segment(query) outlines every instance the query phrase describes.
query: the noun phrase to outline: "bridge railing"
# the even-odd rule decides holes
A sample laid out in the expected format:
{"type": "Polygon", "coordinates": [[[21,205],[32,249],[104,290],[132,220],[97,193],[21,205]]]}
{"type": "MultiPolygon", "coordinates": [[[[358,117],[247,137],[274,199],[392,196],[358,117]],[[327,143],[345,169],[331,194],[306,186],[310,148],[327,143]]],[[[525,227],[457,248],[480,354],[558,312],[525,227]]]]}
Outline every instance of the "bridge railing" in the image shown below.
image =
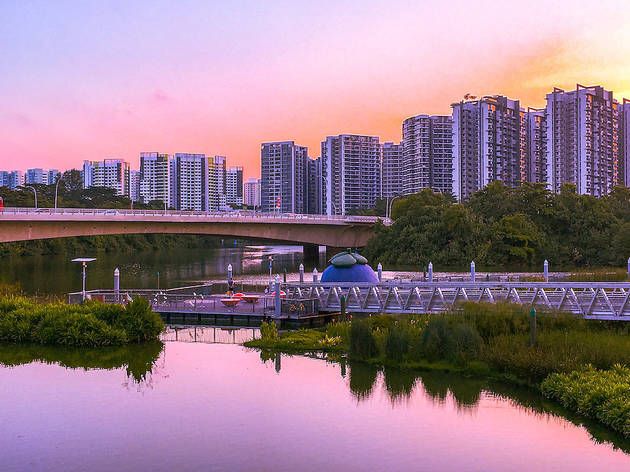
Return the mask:
{"type": "Polygon", "coordinates": [[[298,221],[303,220],[328,221],[354,223],[373,223],[384,218],[369,216],[359,216],[304,214],[293,213],[259,212],[251,210],[214,211],[154,210],[108,209],[74,208],[47,208],[5,207],[0,209],[0,218],[15,215],[30,215],[44,219],[49,216],[100,216],[111,217],[116,216],[157,217],[203,217],[227,219],[234,218],[269,219],[298,221]]]}
{"type": "Polygon", "coordinates": [[[630,283],[598,282],[469,282],[420,282],[416,283],[402,282],[398,283],[390,282],[376,284],[366,283],[322,283],[282,284],[289,300],[298,300],[304,298],[317,298],[320,311],[339,311],[341,307],[341,296],[345,297],[347,312],[392,313],[439,313],[453,310],[459,303],[468,301],[493,303],[502,301],[540,307],[552,311],[565,311],[590,319],[630,321],[630,283]]]}

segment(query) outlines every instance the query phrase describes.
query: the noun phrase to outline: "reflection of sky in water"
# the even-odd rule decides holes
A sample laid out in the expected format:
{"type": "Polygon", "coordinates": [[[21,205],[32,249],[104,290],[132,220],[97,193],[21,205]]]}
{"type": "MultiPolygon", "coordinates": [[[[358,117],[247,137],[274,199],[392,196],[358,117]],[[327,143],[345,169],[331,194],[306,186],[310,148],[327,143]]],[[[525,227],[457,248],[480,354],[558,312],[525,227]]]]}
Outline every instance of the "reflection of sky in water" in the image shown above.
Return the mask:
{"type": "Polygon", "coordinates": [[[38,363],[0,369],[0,414],[3,419],[0,438],[3,449],[3,471],[32,470],[388,470],[472,470],[617,471],[630,469],[630,456],[606,444],[596,445],[586,430],[556,416],[515,404],[516,400],[486,392],[485,383],[441,374],[417,378],[407,372],[381,372],[296,356],[266,355],[237,346],[168,342],[145,381],[135,384],[128,379],[124,367],[110,370],[74,370],[38,363]]]}

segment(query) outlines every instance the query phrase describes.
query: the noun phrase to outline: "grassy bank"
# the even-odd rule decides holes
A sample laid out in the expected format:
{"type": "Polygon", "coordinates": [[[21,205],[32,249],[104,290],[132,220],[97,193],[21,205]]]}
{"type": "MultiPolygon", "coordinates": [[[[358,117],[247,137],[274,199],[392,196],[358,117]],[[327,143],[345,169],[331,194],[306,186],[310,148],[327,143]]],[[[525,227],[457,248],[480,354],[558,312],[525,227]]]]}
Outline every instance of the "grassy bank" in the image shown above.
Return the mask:
{"type": "MultiPolygon", "coordinates": [[[[529,313],[526,308],[513,304],[483,304],[467,303],[462,306],[463,312],[443,315],[401,316],[394,317],[382,315],[329,325],[323,330],[305,330],[278,335],[273,326],[266,326],[261,330],[262,338],[249,342],[245,346],[280,350],[286,352],[306,352],[320,350],[347,354],[350,359],[379,365],[449,371],[510,381],[539,389],[555,375],[572,375],[590,366],[605,375],[618,364],[630,367],[630,344],[628,340],[629,327],[623,323],[588,321],[560,313],[540,313],[537,317],[537,342],[535,346],[529,346],[529,313]]],[[[619,414],[630,424],[630,404],[626,403],[627,409],[617,414],[615,421],[602,422],[630,438],[630,428],[620,428],[619,414]]],[[[614,384],[619,377],[614,376],[606,379],[614,384]]],[[[569,401],[566,408],[579,412],[569,401]]],[[[599,420],[600,416],[591,412],[588,416],[599,420]]]]}
{"type": "Polygon", "coordinates": [[[160,316],[153,313],[146,299],[137,299],[126,306],[93,302],[89,302],[82,305],[72,305],[60,302],[43,304],[24,297],[14,296],[5,296],[0,298],[0,343],[31,343],[49,345],[82,346],[89,347],[115,346],[124,344],[157,340],[164,326],[160,316]]]}

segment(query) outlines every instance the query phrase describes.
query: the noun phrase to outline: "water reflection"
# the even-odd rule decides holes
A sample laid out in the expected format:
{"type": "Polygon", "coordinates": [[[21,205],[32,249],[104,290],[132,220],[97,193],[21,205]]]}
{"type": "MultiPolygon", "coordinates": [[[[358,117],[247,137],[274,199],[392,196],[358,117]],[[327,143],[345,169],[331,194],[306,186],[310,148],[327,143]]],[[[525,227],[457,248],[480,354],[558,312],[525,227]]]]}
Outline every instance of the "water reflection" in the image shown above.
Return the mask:
{"type": "Polygon", "coordinates": [[[129,379],[138,384],[146,381],[153,369],[164,348],[164,344],[160,342],[150,342],[152,343],[133,344],[122,346],[98,348],[77,348],[61,346],[47,346],[35,344],[20,345],[0,344],[0,365],[10,367],[39,362],[47,364],[56,364],[71,369],[82,369],[86,370],[99,369],[110,370],[124,368],[129,379]]]}
{"type": "Polygon", "coordinates": [[[159,281],[160,287],[171,287],[182,286],[214,280],[222,280],[226,277],[228,264],[232,265],[235,279],[245,278],[249,280],[259,278],[267,280],[269,272],[269,255],[273,255],[273,272],[282,274],[284,268],[296,280],[299,264],[304,263],[307,273],[317,267],[321,271],[326,264],[325,253],[321,253],[318,261],[304,261],[301,246],[278,245],[274,246],[259,246],[241,245],[234,247],[199,249],[184,248],[144,252],[30,256],[11,256],[4,258],[0,268],[0,282],[11,284],[19,283],[27,294],[41,293],[62,295],[81,288],[80,268],[69,260],[75,256],[93,256],[98,258],[89,268],[87,280],[88,288],[111,288],[113,283],[113,270],[119,267],[121,275],[121,288],[155,288],[159,281]]]}

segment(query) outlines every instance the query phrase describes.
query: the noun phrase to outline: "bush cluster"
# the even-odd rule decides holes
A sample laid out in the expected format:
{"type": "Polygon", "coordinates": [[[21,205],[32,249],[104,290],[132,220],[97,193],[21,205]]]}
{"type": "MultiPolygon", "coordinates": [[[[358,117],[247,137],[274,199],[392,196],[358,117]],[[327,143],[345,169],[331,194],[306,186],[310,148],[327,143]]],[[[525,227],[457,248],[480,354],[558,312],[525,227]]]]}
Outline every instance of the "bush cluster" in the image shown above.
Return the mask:
{"type": "Polygon", "coordinates": [[[565,374],[553,374],[541,383],[541,388],[544,395],[558,401],[565,407],[588,417],[595,419],[621,433],[626,437],[630,437],[630,368],[615,364],[612,369],[604,371],[595,369],[591,366],[585,369],[565,374]]]}
{"type": "Polygon", "coordinates": [[[106,304],[93,301],[80,305],[72,305],[64,303],[38,304],[28,298],[9,296],[0,298],[0,342],[29,342],[48,345],[87,346],[91,347],[121,345],[126,343],[156,340],[164,327],[161,317],[152,311],[146,299],[139,298],[125,306],[114,304],[106,304]]]}

